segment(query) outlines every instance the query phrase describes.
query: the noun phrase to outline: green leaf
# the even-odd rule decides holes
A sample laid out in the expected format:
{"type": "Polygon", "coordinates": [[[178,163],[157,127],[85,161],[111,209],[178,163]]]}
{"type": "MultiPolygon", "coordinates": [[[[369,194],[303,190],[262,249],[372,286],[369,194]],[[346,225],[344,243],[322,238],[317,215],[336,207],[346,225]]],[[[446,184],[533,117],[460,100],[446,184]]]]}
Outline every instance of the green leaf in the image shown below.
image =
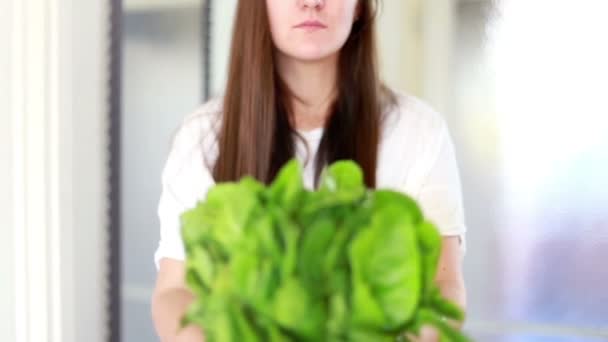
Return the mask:
{"type": "Polygon", "coordinates": [[[391,190],[378,190],[373,192],[370,202],[374,211],[389,206],[398,206],[402,209],[399,216],[407,216],[411,217],[413,223],[416,225],[422,222],[423,216],[420,208],[414,199],[403,193],[391,190]]]}
{"type": "Polygon", "coordinates": [[[434,281],[441,245],[441,237],[435,227],[425,220],[417,203],[407,195],[395,191],[366,189],[362,170],[352,161],[340,161],[325,169],[318,191],[304,190],[300,164],[295,160],[286,164],[269,187],[247,176],[238,182],[221,183],[209,190],[206,199],[181,215],[182,235],[186,251],[186,282],[197,297],[183,318],[183,324],[191,323],[201,326],[210,342],[274,341],[390,341],[403,340],[401,333],[414,332],[425,322],[439,328],[443,337],[458,341],[467,338],[438,319],[439,315],[461,320],[465,314],[455,305],[442,297],[434,281]]]}
{"type": "Polygon", "coordinates": [[[288,278],[282,285],[277,292],[274,303],[274,319],[284,328],[303,338],[314,340],[319,340],[323,332],[323,324],[325,320],[324,313],[320,302],[315,302],[297,278],[288,278]]]}
{"type": "Polygon", "coordinates": [[[348,306],[347,299],[343,292],[336,292],[329,297],[328,317],[327,324],[328,338],[337,340],[341,338],[345,338],[347,333],[348,317],[348,306]]]}
{"type": "Polygon", "coordinates": [[[269,188],[269,197],[274,203],[278,204],[286,210],[291,212],[299,206],[304,192],[304,187],[302,177],[302,170],[298,161],[292,160],[282,168],[269,188]]]}
{"type": "Polygon", "coordinates": [[[426,300],[430,299],[431,291],[435,285],[435,279],[440,255],[442,239],[439,232],[432,223],[425,221],[417,226],[417,235],[422,258],[423,268],[422,267],[423,287],[425,290],[424,296],[426,300]]]}
{"type": "Polygon", "coordinates": [[[255,329],[254,323],[246,318],[244,312],[240,307],[235,305],[229,308],[230,316],[231,317],[235,335],[237,335],[239,341],[258,341],[259,338],[255,329]]]}
{"type": "Polygon", "coordinates": [[[421,308],[418,313],[419,318],[422,323],[431,325],[437,328],[440,332],[443,337],[452,342],[467,342],[472,341],[463,334],[463,333],[444,322],[439,315],[431,310],[425,308],[421,308]]]}
{"type": "Polygon", "coordinates": [[[362,280],[355,277],[353,281],[352,310],[351,316],[353,325],[361,326],[373,329],[381,329],[385,327],[386,318],[384,314],[380,303],[374,296],[370,287],[367,283],[362,280]]]}
{"type": "Polygon", "coordinates": [[[299,250],[298,263],[298,270],[301,278],[306,287],[310,291],[319,295],[324,289],[322,285],[326,279],[324,277],[330,275],[324,272],[324,263],[326,259],[326,253],[330,246],[335,233],[334,221],[327,219],[317,221],[313,224],[303,231],[303,235],[301,239],[301,245],[299,250]]]}
{"type": "Polygon", "coordinates": [[[361,191],[364,187],[363,172],[359,166],[353,161],[337,161],[324,171],[320,184],[320,191],[334,192],[349,191],[361,191]]]}
{"type": "Polygon", "coordinates": [[[273,218],[266,208],[259,207],[258,212],[254,214],[252,219],[250,220],[246,229],[248,233],[246,238],[255,242],[256,246],[260,253],[273,259],[275,262],[281,259],[282,253],[281,240],[280,242],[275,230],[273,218]]]}
{"type": "Polygon", "coordinates": [[[258,283],[259,271],[258,271],[260,259],[258,258],[252,257],[253,251],[247,248],[242,250],[234,255],[231,259],[229,267],[230,271],[231,279],[230,287],[237,294],[244,300],[248,298],[255,298],[256,294],[259,293],[258,283]]]}
{"type": "Polygon", "coordinates": [[[189,256],[186,262],[187,276],[188,284],[195,290],[196,294],[200,296],[207,295],[210,288],[214,280],[215,265],[212,262],[206,250],[200,246],[193,247],[189,256]]]}
{"type": "Polygon", "coordinates": [[[207,227],[205,213],[205,202],[199,202],[195,207],[182,213],[180,217],[181,221],[181,227],[182,235],[187,252],[191,246],[196,246],[209,234],[209,230],[207,227]]]}
{"type": "MultiPolygon", "coordinates": [[[[402,215],[402,207],[393,205],[388,205],[374,212],[371,226],[361,231],[351,245],[350,256],[354,275],[367,283],[373,295],[377,300],[385,317],[383,326],[387,329],[394,329],[404,324],[411,319],[419,303],[422,288],[421,275],[421,264],[416,235],[410,217],[402,215]]],[[[356,290],[358,284],[354,284],[356,290]]]]}
{"type": "Polygon", "coordinates": [[[462,322],[465,318],[465,313],[460,307],[449,300],[441,296],[439,289],[435,287],[432,293],[431,305],[436,312],[445,317],[454,320],[462,322]]]}
{"type": "Polygon", "coordinates": [[[204,326],[204,318],[205,308],[202,301],[196,299],[188,308],[183,318],[182,318],[180,326],[183,328],[190,324],[195,324],[199,326],[204,326]]]}
{"type": "Polygon", "coordinates": [[[259,204],[259,200],[257,194],[251,191],[250,185],[243,185],[226,183],[215,186],[208,192],[206,201],[198,206],[192,211],[188,211],[182,215],[182,235],[187,248],[193,244],[200,243],[202,238],[207,238],[217,242],[224,251],[232,251],[239,248],[243,237],[244,227],[252,213],[259,204]]]}
{"type": "Polygon", "coordinates": [[[219,312],[216,317],[207,324],[202,326],[207,328],[205,332],[208,336],[209,341],[218,342],[229,342],[238,341],[239,338],[236,333],[230,314],[227,312],[219,312]]]}
{"type": "Polygon", "coordinates": [[[391,334],[385,333],[380,331],[372,330],[361,328],[354,328],[349,332],[349,336],[348,341],[351,342],[371,342],[369,341],[378,342],[392,342],[396,341],[396,337],[391,334]]]}

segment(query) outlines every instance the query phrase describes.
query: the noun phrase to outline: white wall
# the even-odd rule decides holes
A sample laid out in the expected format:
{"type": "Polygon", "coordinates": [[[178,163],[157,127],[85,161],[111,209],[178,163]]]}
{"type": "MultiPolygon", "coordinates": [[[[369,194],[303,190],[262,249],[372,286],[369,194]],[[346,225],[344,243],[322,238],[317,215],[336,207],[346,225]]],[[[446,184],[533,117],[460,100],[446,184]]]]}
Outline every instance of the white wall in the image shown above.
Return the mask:
{"type": "Polygon", "coordinates": [[[378,26],[378,34],[381,75],[383,79],[392,88],[421,97],[442,113],[450,115],[450,92],[449,88],[451,79],[452,38],[454,26],[454,0],[383,0],[381,4],[378,26]]]}
{"type": "Polygon", "coordinates": [[[157,341],[150,313],[150,303],[157,272],[152,258],[159,242],[159,221],[156,213],[161,191],[161,174],[176,130],[185,117],[201,104],[203,95],[203,67],[201,26],[202,2],[191,1],[191,7],[169,6],[145,8],[139,7],[128,9],[123,15],[122,38],[123,45],[122,62],[121,165],[120,175],[121,181],[120,205],[121,253],[121,337],[123,341],[157,341]]]}
{"type": "Polygon", "coordinates": [[[92,1],[70,0],[69,3],[72,8],[71,22],[74,29],[70,31],[72,42],[71,59],[74,64],[66,66],[72,71],[72,115],[68,120],[72,123],[71,138],[71,180],[66,180],[71,187],[72,199],[74,275],[74,317],[75,341],[84,341],[97,342],[105,341],[107,300],[105,294],[107,287],[107,249],[108,169],[108,113],[109,41],[109,1],[92,1]]]}
{"type": "Polygon", "coordinates": [[[421,53],[420,20],[418,16],[421,10],[420,0],[383,0],[381,4],[377,26],[378,46],[382,79],[392,88],[401,91],[405,91],[419,95],[422,91],[421,87],[422,71],[419,66],[421,62],[421,53]]]}
{"type": "Polygon", "coordinates": [[[34,342],[104,341],[105,305],[104,299],[106,206],[106,126],[107,19],[106,2],[87,3],[75,0],[49,0],[43,8],[37,1],[23,0],[0,1],[0,45],[4,53],[0,54],[0,183],[0,226],[2,230],[0,245],[0,335],[1,341],[34,342]]]}
{"type": "Polygon", "coordinates": [[[211,96],[223,93],[227,77],[227,71],[232,33],[233,20],[238,0],[220,0],[218,1],[213,1],[211,21],[212,25],[211,40],[211,96]]]}
{"type": "MultiPolygon", "coordinates": [[[[0,336],[3,340],[10,341],[15,340],[14,329],[14,309],[13,294],[14,290],[13,283],[14,272],[13,267],[13,233],[11,228],[13,224],[12,205],[12,184],[11,180],[12,166],[11,142],[12,138],[11,130],[12,122],[9,113],[10,102],[9,54],[2,52],[0,56],[0,90],[0,218],[0,233],[2,237],[0,241],[0,284],[0,336]]],[[[0,46],[10,46],[12,19],[11,14],[13,4],[9,1],[0,1],[0,46]]]]}

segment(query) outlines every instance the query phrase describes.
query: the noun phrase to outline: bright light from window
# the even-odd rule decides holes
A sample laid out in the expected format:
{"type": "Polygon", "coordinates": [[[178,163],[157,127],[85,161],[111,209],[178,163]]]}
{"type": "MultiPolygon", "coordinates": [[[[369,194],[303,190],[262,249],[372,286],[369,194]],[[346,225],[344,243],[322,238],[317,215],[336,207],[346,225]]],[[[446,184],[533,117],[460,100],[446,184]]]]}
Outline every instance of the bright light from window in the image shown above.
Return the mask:
{"type": "MultiPolygon", "coordinates": [[[[489,37],[490,59],[495,79],[496,102],[500,125],[505,184],[508,205],[525,210],[527,204],[537,203],[540,192],[552,191],[548,187],[557,185],[549,179],[562,172],[569,172],[567,176],[559,176],[573,183],[600,182],[594,189],[586,189],[597,193],[585,196],[605,197],[608,190],[605,179],[608,172],[608,48],[606,36],[608,32],[608,1],[592,0],[563,1],[549,0],[505,0],[499,4],[495,23],[490,28],[489,37]],[[603,176],[596,172],[593,180],[589,180],[589,168],[604,170],[603,176]]],[[[557,182],[561,186],[566,186],[563,179],[557,182]]]]}

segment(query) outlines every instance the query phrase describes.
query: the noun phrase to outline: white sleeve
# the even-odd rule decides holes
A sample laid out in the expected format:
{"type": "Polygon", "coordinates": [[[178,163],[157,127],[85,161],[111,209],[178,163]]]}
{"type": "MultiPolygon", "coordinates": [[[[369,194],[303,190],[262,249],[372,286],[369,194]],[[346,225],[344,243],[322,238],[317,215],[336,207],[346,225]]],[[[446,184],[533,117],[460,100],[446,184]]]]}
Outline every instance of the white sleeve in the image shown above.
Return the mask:
{"type": "Polygon", "coordinates": [[[185,211],[194,207],[199,200],[203,200],[208,190],[214,183],[211,173],[205,165],[203,154],[204,149],[202,145],[202,126],[195,120],[185,120],[175,136],[170,152],[162,173],[162,190],[158,208],[158,213],[160,224],[160,241],[154,257],[157,269],[162,258],[185,260],[185,252],[181,232],[180,216],[185,211]]]}
{"type": "Polygon", "coordinates": [[[466,229],[462,198],[461,184],[458,167],[454,151],[453,143],[446,124],[442,122],[437,143],[437,153],[435,159],[431,160],[430,169],[420,189],[418,200],[425,216],[437,226],[443,236],[460,236],[462,251],[466,252],[466,241],[465,237],[466,229]]]}

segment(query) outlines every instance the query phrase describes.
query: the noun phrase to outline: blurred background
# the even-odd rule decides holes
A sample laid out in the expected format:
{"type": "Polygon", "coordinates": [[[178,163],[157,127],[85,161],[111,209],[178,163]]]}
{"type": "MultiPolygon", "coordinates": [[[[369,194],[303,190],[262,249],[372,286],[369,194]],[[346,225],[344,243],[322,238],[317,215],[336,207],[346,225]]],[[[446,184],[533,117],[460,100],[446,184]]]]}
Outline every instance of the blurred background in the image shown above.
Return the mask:
{"type": "MultiPolygon", "coordinates": [[[[8,0],[0,4],[0,42],[10,47],[0,54],[0,114],[0,222],[4,238],[0,242],[0,338],[4,341],[157,341],[150,316],[150,299],[156,274],[152,256],[160,238],[156,208],[160,194],[160,173],[170,147],[170,139],[182,118],[211,96],[221,95],[225,81],[233,14],[237,0],[121,0],[86,2],[54,0],[43,7],[34,0],[8,0]]],[[[446,117],[453,137],[462,177],[468,241],[464,265],[468,296],[468,318],[464,329],[478,341],[608,341],[608,165],[608,43],[608,2],[601,0],[383,0],[378,22],[382,75],[389,86],[424,99],[446,117]]]]}

